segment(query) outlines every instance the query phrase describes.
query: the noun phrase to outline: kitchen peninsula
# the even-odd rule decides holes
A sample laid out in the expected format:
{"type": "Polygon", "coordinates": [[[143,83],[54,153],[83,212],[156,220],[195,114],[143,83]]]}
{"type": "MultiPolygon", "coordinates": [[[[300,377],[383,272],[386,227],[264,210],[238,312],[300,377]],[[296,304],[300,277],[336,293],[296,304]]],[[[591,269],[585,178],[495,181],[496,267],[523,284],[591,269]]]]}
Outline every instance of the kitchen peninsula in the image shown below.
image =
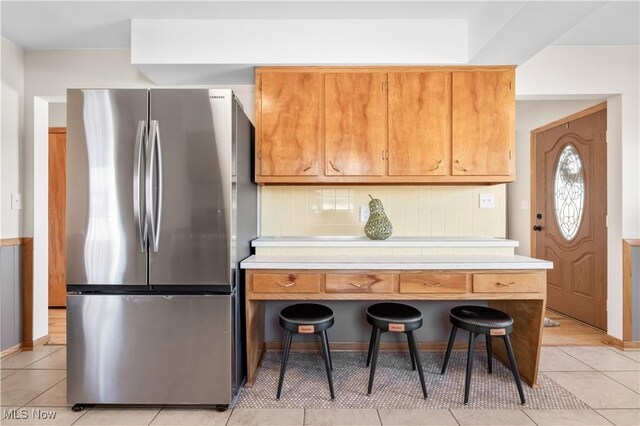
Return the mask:
{"type": "MultiPolygon", "coordinates": [[[[536,386],[546,298],[546,271],[553,266],[551,262],[510,254],[394,255],[384,251],[396,249],[430,250],[439,247],[453,247],[469,251],[506,248],[512,250],[517,242],[496,238],[428,237],[393,238],[383,241],[372,241],[358,237],[262,237],[252,243],[258,252],[241,263],[246,275],[247,369],[247,386],[252,386],[262,356],[265,350],[265,303],[269,301],[313,300],[318,301],[394,301],[487,301],[490,306],[508,313],[514,320],[513,345],[522,378],[531,386],[536,386]],[[335,254],[303,254],[302,248],[333,249],[335,254]],[[339,250],[348,247],[359,247],[363,254],[340,254],[339,250]],[[286,255],[263,251],[274,247],[291,250],[286,255]],[[297,250],[299,255],[290,254],[297,250]]],[[[506,355],[500,345],[494,345],[496,357],[506,360],[506,355]]],[[[347,349],[365,349],[367,341],[355,346],[347,349]]]]}

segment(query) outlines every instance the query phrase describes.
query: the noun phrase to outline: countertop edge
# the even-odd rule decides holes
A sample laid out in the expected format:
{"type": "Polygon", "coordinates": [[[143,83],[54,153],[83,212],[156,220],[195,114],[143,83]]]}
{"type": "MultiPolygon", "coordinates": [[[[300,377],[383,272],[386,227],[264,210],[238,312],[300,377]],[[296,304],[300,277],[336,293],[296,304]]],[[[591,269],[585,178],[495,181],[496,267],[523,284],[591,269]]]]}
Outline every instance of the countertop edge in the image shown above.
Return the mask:
{"type": "Polygon", "coordinates": [[[470,238],[466,240],[463,238],[446,240],[430,239],[430,237],[410,239],[392,239],[378,241],[354,237],[353,240],[338,238],[334,239],[322,237],[314,241],[313,237],[289,238],[278,239],[277,237],[260,238],[260,237],[251,242],[252,247],[301,247],[332,248],[336,247],[373,248],[412,248],[419,247],[426,248],[449,247],[472,248],[500,248],[504,247],[511,248],[519,247],[519,242],[514,240],[493,238],[470,238]]]}
{"type": "Polygon", "coordinates": [[[547,270],[553,268],[553,262],[519,256],[515,257],[507,256],[503,260],[496,257],[485,259],[464,258],[464,255],[455,260],[448,258],[440,260],[436,258],[426,259],[409,259],[405,260],[395,259],[385,262],[380,259],[355,259],[348,261],[341,259],[332,260],[326,258],[316,261],[312,259],[302,259],[288,258],[278,259],[274,257],[263,259],[259,256],[254,255],[241,262],[240,269],[298,269],[321,270],[457,270],[547,270]]]}

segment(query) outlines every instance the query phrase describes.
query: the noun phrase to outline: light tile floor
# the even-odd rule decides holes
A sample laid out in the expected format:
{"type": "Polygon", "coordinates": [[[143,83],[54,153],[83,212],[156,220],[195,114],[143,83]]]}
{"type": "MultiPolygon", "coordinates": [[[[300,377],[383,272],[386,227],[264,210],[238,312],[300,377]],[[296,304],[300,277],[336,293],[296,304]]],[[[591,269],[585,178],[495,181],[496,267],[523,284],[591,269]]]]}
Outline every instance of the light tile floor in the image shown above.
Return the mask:
{"type": "Polygon", "coordinates": [[[529,410],[525,407],[515,410],[452,410],[298,409],[236,409],[220,413],[210,409],[158,408],[111,408],[95,407],[78,413],[72,412],[66,401],[66,348],[62,346],[43,346],[34,351],[14,354],[0,361],[1,372],[0,399],[3,425],[201,425],[449,425],[640,425],[640,351],[621,351],[608,347],[543,347],[540,368],[545,374],[591,407],[591,410],[529,410]],[[13,408],[16,418],[7,418],[13,408]]]}

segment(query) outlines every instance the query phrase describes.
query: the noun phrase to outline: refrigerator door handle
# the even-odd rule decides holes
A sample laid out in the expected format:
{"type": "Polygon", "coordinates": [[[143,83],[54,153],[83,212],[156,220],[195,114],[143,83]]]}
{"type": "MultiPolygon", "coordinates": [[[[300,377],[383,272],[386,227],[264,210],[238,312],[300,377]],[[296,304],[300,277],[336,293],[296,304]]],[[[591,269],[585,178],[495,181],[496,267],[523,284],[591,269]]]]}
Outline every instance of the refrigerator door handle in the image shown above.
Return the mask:
{"type": "Polygon", "coordinates": [[[144,209],[141,205],[140,192],[141,186],[140,182],[141,172],[143,165],[143,158],[147,145],[147,129],[146,122],[141,119],[138,124],[136,135],[135,148],[135,156],[133,174],[133,203],[135,224],[139,237],[140,246],[139,251],[143,253],[146,252],[147,226],[147,221],[143,219],[144,209]]]}
{"type": "Polygon", "coordinates": [[[149,224],[151,239],[150,244],[153,252],[158,252],[159,246],[159,238],[162,214],[162,206],[163,180],[162,165],[161,144],[159,128],[159,122],[151,119],[150,124],[149,138],[150,154],[147,158],[146,179],[146,205],[147,221],[149,224]],[[154,166],[157,166],[158,185],[157,188],[157,201],[154,203],[153,188],[154,166]]]}

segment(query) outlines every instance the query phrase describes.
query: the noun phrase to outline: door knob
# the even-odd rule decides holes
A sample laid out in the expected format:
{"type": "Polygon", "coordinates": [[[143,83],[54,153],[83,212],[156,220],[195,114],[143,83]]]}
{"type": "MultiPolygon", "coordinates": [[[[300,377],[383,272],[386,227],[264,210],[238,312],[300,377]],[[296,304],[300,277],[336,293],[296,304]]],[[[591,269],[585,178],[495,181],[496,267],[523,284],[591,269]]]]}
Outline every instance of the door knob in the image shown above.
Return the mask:
{"type": "Polygon", "coordinates": [[[543,228],[539,225],[534,225],[533,228],[534,231],[540,232],[542,229],[543,228]]]}

